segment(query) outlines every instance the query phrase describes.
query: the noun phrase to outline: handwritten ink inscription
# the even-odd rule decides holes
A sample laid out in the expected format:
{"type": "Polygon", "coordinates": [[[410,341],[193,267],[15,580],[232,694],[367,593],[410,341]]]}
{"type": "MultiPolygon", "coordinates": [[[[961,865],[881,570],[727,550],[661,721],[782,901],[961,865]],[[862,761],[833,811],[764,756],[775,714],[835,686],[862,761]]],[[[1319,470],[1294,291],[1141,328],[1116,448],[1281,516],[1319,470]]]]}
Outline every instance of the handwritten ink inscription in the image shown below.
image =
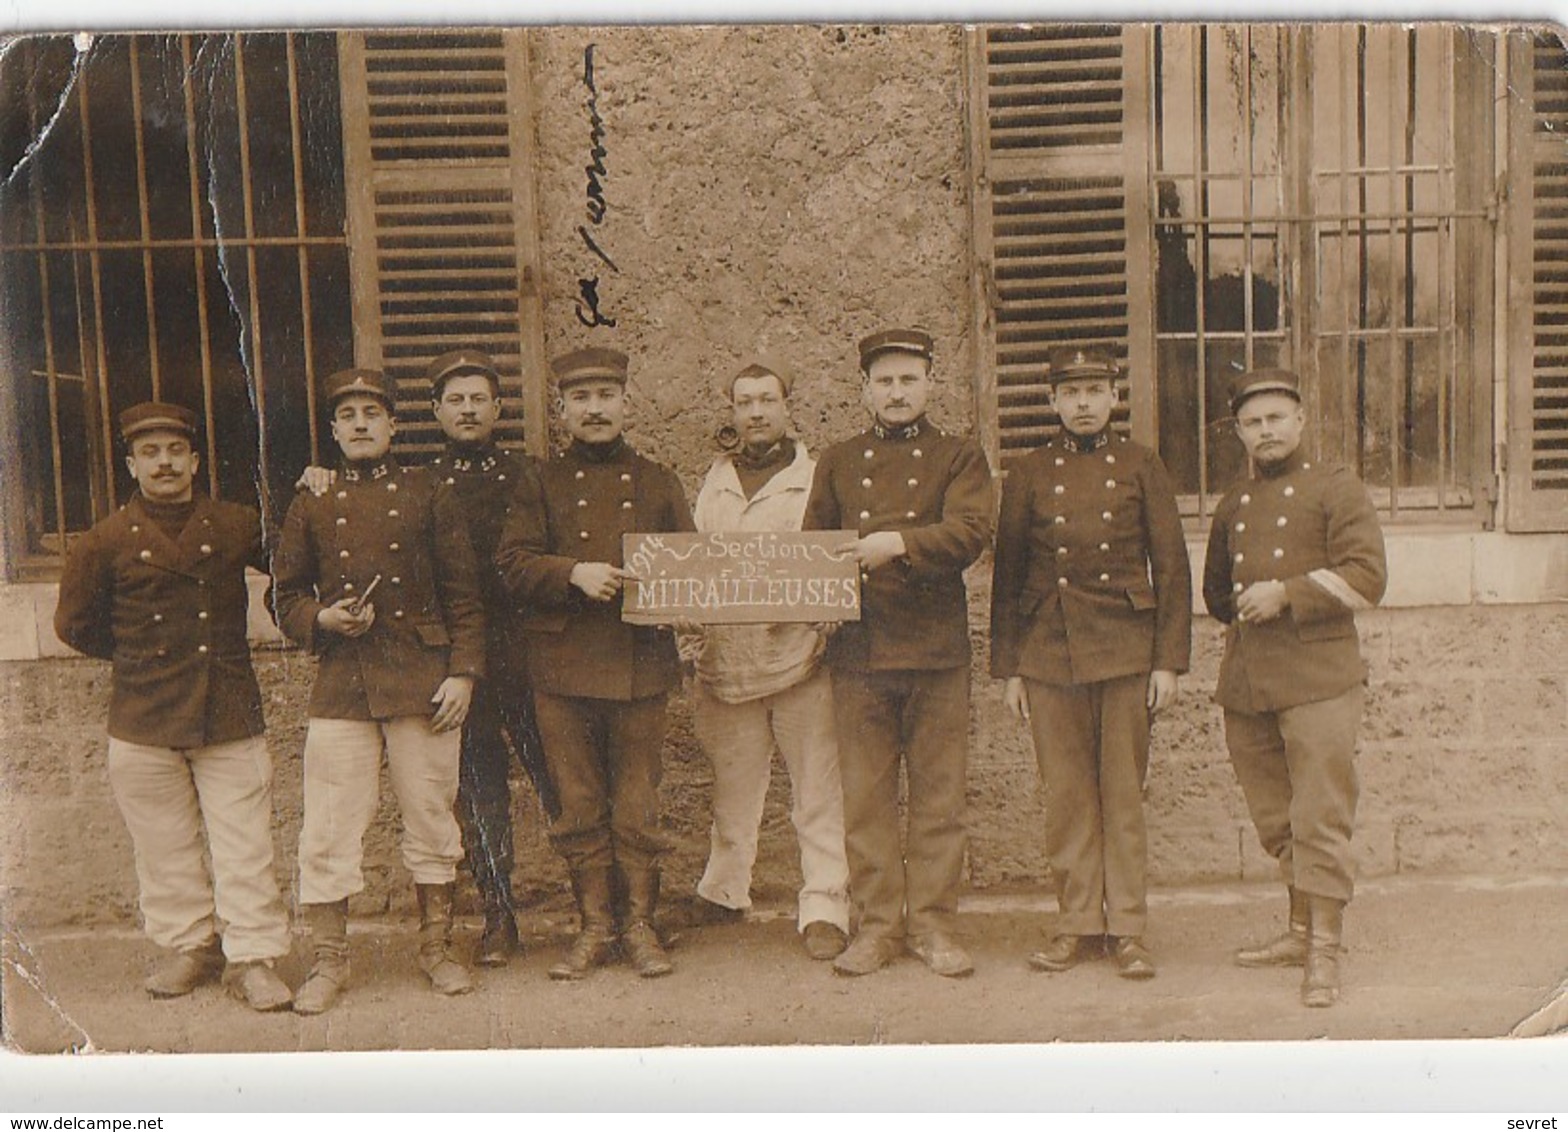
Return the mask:
{"type": "MultiPolygon", "coordinates": [[[[589,162],[584,168],[587,176],[585,203],[586,224],[579,224],[576,230],[585,247],[597,261],[616,273],[620,270],[604,248],[601,238],[596,233],[605,220],[610,205],[604,187],[608,174],[605,124],[598,108],[598,92],[595,75],[595,45],[591,43],[584,49],[583,82],[588,92],[587,106],[590,128],[589,162]]],[[[605,313],[600,288],[600,276],[596,274],[579,276],[575,316],[583,325],[591,328],[597,326],[616,327],[616,319],[605,313]]]]}
{"type": "Polygon", "coordinates": [[[710,624],[851,621],[860,620],[859,574],[855,560],[837,549],[858,537],[854,531],[816,532],[738,532],[634,534],[623,535],[623,561],[636,580],[628,579],[624,588],[622,619],[629,623],[660,624],[681,620],[710,624]]]}

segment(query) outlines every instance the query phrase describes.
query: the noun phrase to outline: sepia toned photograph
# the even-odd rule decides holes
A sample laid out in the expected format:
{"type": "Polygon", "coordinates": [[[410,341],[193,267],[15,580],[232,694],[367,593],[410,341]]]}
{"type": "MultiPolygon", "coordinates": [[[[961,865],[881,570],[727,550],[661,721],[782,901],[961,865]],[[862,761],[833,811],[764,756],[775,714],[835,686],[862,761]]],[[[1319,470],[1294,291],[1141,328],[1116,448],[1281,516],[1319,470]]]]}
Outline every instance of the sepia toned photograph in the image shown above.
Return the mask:
{"type": "Polygon", "coordinates": [[[10,1054],[345,1052],[1534,1039],[1568,1032],[1568,43],[1558,26],[1443,22],[556,25],[10,34],[0,46],[0,1024],[10,1054]]]}

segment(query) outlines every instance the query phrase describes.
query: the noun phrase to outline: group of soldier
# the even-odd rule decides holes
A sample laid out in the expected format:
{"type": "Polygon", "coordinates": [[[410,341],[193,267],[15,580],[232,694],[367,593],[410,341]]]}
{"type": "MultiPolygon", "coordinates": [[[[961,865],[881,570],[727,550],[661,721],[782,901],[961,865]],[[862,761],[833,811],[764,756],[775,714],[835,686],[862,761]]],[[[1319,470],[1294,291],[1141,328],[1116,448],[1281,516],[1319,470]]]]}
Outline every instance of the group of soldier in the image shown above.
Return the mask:
{"type": "MultiPolygon", "coordinates": [[[[948,978],[974,971],[955,927],[964,856],[971,652],[965,570],[994,543],[990,664],[1008,707],[1029,730],[1047,793],[1045,840],[1059,905],[1052,938],[1027,962],[1050,973],[1107,956],[1126,979],[1150,979],[1143,800],[1153,719],[1174,702],[1191,653],[1192,583],[1175,489],[1158,456],[1111,426],[1120,373],[1101,349],[1057,350],[1045,372],[1061,431],[1008,470],[997,515],[993,475],[977,440],[940,431],[925,413],[933,387],[934,342],[921,330],[890,329],[858,344],[867,429],[812,456],[791,429],[789,369],[760,357],[724,381],[736,444],[713,462],[691,511],[676,475],[626,442],[628,358],[607,348],[580,349],[551,363],[566,449],[537,463],[496,446],[501,383],[491,358],[461,349],[430,363],[430,397],[446,450],[422,469],[393,460],[396,390],[383,373],[355,368],[330,375],[321,390],[340,460],[305,472],[268,560],[257,513],[196,491],[198,420],[185,407],[148,401],[119,418],[136,494],[72,548],[61,584],[56,631],[72,648],[113,662],[107,774],[134,844],[143,922],[165,953],[145,984],[154,997],[176,997],[219,978],[252,1009],[326,1012],[349,984],[348,899],[364,887],[362,839],[377,810],[383,757],[401,816],[401,854],[418,894],[420,968],[441,995],[473,990],[471,970],[453,943],[453,888],[465,853],[485,910],[475,963],[500,966],[518,947],[508,769],[520,758],[549,818],[549,839],[568,867],[580,926],[550,978],[577,979],[620,956],[645,978],[673,970],[657,917],[663,854],[658,794],[669,696],[692,661],[695,730],[713,765],[711,852],[692,903],[702,924],[745,916],[774,749],[790,773],[802,878],[797,919],[804,951],[846,977],[871,974],[907,952],[948,978]],[[626,533],[837,530],[860,571],[860,619],[839,624],[636,625],[620,617],[626,533]],[[283,633],[318,657],[304,750],[298,901],[313,964],[296,992],[274,966],[290,949],[289,919],[273,867],[272,770],[247,640],[247,566],[271,573],[271,609],[283,633]]],[[[1235,955],[1241,966],[1303,966],[1302,1001],[1320,1007],[1336,1001],[1343,908],[1351,897],[1356,735],[1365,681],[1353,613],[1380,600],[1387,576],[1377,514],[1354,474],[1307,459],[1300,383],[1288,370],[1239,375],[1229,401],[1250,470],[1215,509],[1201,591],[1211,614],[1228,627],[1218,686],[1229,752],[1260,838],[1290,892],[1286,933],[1235,955]]]]}

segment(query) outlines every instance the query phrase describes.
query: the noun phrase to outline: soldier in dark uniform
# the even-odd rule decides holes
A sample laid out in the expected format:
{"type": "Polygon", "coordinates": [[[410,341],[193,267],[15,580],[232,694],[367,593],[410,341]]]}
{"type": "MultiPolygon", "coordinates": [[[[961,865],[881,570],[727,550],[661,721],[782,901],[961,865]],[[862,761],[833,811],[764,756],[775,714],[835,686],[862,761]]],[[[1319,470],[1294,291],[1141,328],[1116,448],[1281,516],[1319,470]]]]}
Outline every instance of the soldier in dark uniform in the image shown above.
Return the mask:
{"type": "Polygon", "coordinates": [[[1385,591],[1387,573],[1383,539],[1375,510],[1362,484],[1350,470],[1312,461],[1300,448],[1305,421],[1297,375],[1283,370],[1260,370],[1238,377],[1229,403],[1252,464],[1251,477],[1228,490],[1213,516],[1202,590],[1210,613],[1228,626],[1216,697],[1224,712],[1227,746],[1262,844],[1278,861],[1291,900],[1288,927],[1283,936],[1235,955],[1241,966],[1305,966],[1301,998],[1307,1006],[1331,1006],[1338,998],[1343,910],[1354,889],[1351,844],[1357,793],[1354,757],[1366,675],[1353,613],[1376,605],[1385,591]]]}
{"type": "Polygon", "coordinates": [[[1005,703],[1030,729],[1047,794],[1046,841],[1058,898],[1057,936],[1029,961],[1037,969],[1061,972],[1089,956],[1108,932],[1119,975],[1137,980],[1155,975],[1153,960],[1141,938],[1146,925],[1146,844],[1142,792],[1148,764],[1151,717],[1173,703],[1190,657],[1191,573],[1172,481],[1155,453],[1108,427],[1116,401],[1117,366],[1101,349],[1053,351],[1047,376],[1062,432],[1020,460],[1005,480],[997,539],[991,615],[991,674],[1006,679],[1005,703]]]}
{"type": "Polygon", "coordinates": [[[296,1001],[296,1011],[319,1014],[335,1002],[348,977],[346,922],[348,897],[362,889],[363,836],[378,806],[380,762],[384,751],[403,820],[402,859],[414,877],[421,916],[419,964],[439,994],[472,991],[471,977],[451,949],[452,889],[462,845],[453,810],[457,790],[460,734],[476,681],[484,675],[485,627],[477,573],[464,518],[454,492],[426,469],[401,470],[390,457],[394,396],[391,383],[377,371],[357,369],[331,374],[323,389],[343,458],[333,490],[324,496],[298,495],[288,511],[274,568],[279,626],[319,656],[304,754],[304,818],[299,850],[301,911],[313,938],[316,962],[296,1001]]]}
{"type": "Polygon", "coordinates": [[[964,569],[979,556],[992,538],[994,501],[989,466],[977,440],[943,434],[924,415],[931,387],[932,339],[921,331],[898,329],[872,334],[859,344],[864,401],[873,418],[870,430],[826,449],[817,465],[803,525],[806,530],[854,529],[861,536],[846,547],[862,567],[862,621],[843,625],[829,643],[826,659],[832,674],[843,786],[851,894],[861,913],[856,938],[833,962],[837,973],[860,976],[878,970],[907,948],[941,976],[963,976],[973,972],[972,960],[952,936],[965,847],[964,818],[971,662],[964,569]],[[908,845],[900,846],[899,761],[903,760],[908,780],[908,845]]]}
{"type": "Polygon", "coordinates": [[[679,658],[669,629],[628,625],[621,620],[624,533],[693,531],[692,518],[679,482],[670,470],[637,454],[623,438],[627,357],[613,350],[592,347],[568,354],[552,362],[571,445],[559,456],[532,468],[514,498],[497,554],[497,565],[520,612],[527,662],[549,774],[559,793],[561,812],[551,823],[550,840],[569,866],[582,927],[567,956],[548,972],[553,979],[578,979],[609,960],[616,938],[640,976],[657,977],[673,970],[653,925],[659,886],[658,861],[668,847],[659,830],[658,784],[661,776],[667,693],[679,683],[679,658]]]}
{"type": "Polygon", "coordinates": [[[128,409],[119,418],[130,470],[140,489],[123,508],[95,526],[70,550],[62,577],[54,628],[62,641],[87,655],[112,661],[108,762],[109,782],[133,842],[145,929],[156,942],[175,953],[155,969],[144,985],[155,998],[179,997],[223,974],[232,994],[257,1010],[285,1009],[291,1002],[290,990],[273,971],[273,961],[290,950],[287,917],[273,865],[271,759],[263,737],[263,709],[247,643],[247,565],[265,571],[259,516],[252,508],[213,500],[194,491],[196,417],[182,406],[151,402],[128,409]],[[217,921],[226,925],[220,942],[217,921]]]}
{"type": "MultiPolygon", "coordinates": [[[[477,684],[463,732],[457,812],[462,829],[465,855],[483,904],[484,924],[475,963],[486,967],[504,965],[519,946],[512,878],[515,857],[508,773],[514,750],[530,776],[548,815],[559,812],[559,803],[545,767],[511,603],[493,565],[494,553],[513,492],[522,477],[528,458],[499,448],[492,439],[502,413],[499,375],[491,358],[478,350],[460,349],[441,355],[428,365],[433,413],[447,440],[446,448],[429,465],[439,479],[456,490],[475,555],[486,612],[487,679],[477,684]]],[[[300,484],[319,496],[331,490],[336,471],[307,467],[300,484]]]]}
{"type": "Polygon", "coordinates": [[[514,858],[511,796],[507,778],[513,750],[529,773],[548,815],[559,813],[559,801],[546,771],[534,716],[532,696],[510,601],[492,564],[512,494],[525,475],[526,457],[500,449],[492,439],[501,414],[499,374],[487,354],[472,349],[452,351],[433,360],[428,368],[434,414],[447,438],[446,449],[430,463],[435,474],[456,489],[479,568],[487,625],[487,677],[478,685],[463,732],[458,810],[464,831],[465,853],[484,906],[484,926],[476,962],[482,966],[503,966],[518,944],[512,881],[514,858]]]}

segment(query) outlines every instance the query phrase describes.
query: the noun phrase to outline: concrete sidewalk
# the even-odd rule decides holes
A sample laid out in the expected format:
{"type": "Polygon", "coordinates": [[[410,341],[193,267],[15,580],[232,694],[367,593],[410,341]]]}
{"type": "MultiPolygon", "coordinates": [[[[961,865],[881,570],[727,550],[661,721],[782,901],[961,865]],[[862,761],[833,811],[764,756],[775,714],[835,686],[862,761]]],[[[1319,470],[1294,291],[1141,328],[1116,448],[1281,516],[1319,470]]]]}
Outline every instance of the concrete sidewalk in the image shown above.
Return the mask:
{"type": "MultiPolygon", "coordinates": [[[[580,983],[553,983],[544,974],[569,936],[570,919],[557,914],[525,916],[527,954],[505,969],[480,972],[478,993],[452,1000],[432,995],[414,964],[414,926],[406,920],[358,921],[351,932],[354,983],[339,1007],[321,1018],[251,1014],[212,986],[176,1002],[150,1001],[139,985],[154,948],[131,931],[81,931],[29,936],[6,926],[3,974],[4,1038],[13,1052],[132,1051],[223,1052],[710,1046],[1454,1038],[1503,1037],[1534,1014],[1537,1030],[1561,1026],[1561,1015],[1536,1013],[1561,999],[1568,958],[1568,875],[1503,878],[1396,877],[1365,882],[1347,916],[1343,999],[1331,1010],[1308,1010],[1298,1002],[1299,970],[1243,971],[1229,962],[1235,946],[1275,932],[1284,917],[1284,895],[1275,885],[1240,884],[1154,892],[1148,941],[1159,963],[1159,977],[1144,984],[1120,980],[1109,962],[1096,962],[1056,976],[1032,972],[1023,961],[1050,926],[1054,901],[1039,894],[976,894],[965,901],[961,929],[979,968],[969,980],[940,980],[909,958],[865,979],[844,979],[806,958],[796,939],[791,909],[761,908],[740,924],[685,930],[673,954],[678,971],[666,980],[639,980],[626,967],[609,968],[580,983]]],[[[303,977],[305,958],[297,953],[282,971],[291,984],[303,977]]],[[[470,919],[461,928],[466,946],[478,925],[470,919]]]]}

